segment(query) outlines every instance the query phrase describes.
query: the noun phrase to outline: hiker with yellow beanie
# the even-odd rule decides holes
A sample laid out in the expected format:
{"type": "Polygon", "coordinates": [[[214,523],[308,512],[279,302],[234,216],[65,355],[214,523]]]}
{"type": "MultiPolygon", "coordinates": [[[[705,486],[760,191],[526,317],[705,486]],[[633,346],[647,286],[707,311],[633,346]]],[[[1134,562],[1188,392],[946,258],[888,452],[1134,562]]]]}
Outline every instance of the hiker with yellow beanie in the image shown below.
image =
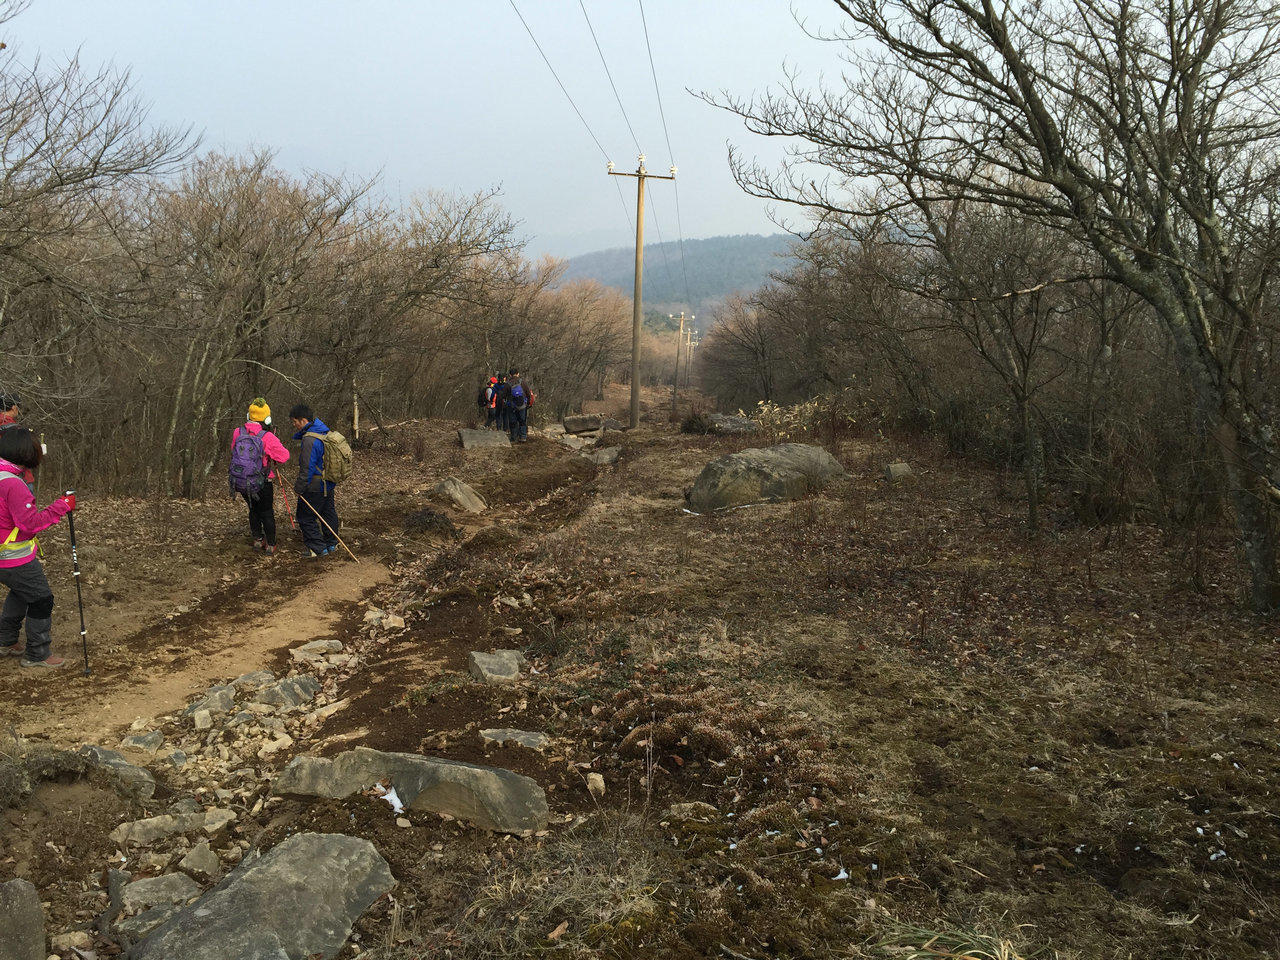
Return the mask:
{"type": "Polygon", "coordinates": [[[274,465],[288,462],[290,454],[272,432],[270,408],[264,398],[256,398],[249,404],[246,423],[232,432],[229,482],[232,496],[239,494],[247,503],[253,547],[274,555],[276,548],[276,527],[274,515],[274,483],[276,476],[274,465]]]}

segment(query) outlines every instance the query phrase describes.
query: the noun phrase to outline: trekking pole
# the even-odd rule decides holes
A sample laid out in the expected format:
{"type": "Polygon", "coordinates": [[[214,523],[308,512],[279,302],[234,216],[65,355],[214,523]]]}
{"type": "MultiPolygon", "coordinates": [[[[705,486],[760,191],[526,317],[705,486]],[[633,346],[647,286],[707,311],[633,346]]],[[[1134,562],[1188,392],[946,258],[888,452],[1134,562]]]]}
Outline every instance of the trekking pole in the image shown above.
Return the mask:
{"type": "MultiPolygon", "coordinates": [[[[74,509],[67,514],[69,525],[69,534],[73,566],[73,576],[76,585],[80,622],[80,631],[84,661],[84,675],[89,677],[90,671],[87,648],[87,632],[85,624],[84,608],[82,594],[74,521],[74,509]]],[[[76,491],[68,490],[65,496],[74,497],[76,491]]]]}
{"type": "Polygon", "coordinates": [[[282,497],[285,503],[288,517],[293,530],[297,531],[297,523],[294,517],[292,508],[290,505],[283,485],[279,484],[273,484],[274,488],[279,490],[282,497]]]}
{"type": "Polygon", "coordinates": [[[354,553],[347,546],[314,506],[310,502],[304,495],[299,494],[299,500],[307,505],[348,554],[358,563],[360,562],[354,553]]]}

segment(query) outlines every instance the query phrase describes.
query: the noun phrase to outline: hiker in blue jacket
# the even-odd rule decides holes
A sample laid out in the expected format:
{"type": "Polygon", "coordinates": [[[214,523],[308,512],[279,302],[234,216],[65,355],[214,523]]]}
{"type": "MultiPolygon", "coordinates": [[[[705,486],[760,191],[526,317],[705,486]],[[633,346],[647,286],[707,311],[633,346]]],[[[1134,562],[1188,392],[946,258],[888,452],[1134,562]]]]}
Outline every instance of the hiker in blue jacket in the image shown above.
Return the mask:
{"type": "Polygon", "coordinates": [[[292,438],[300,443],[299,470],[294,486],[299,500],[296,509],[296,518],[310,557],[316,558],[335,553],[338,545],[336,532],[340,525],[334,501],[335,484],[323,481],[325,448],[321,438],[331,429],[317,418],[309,406],[299,403],[290,410],[290,419],[296,431],[292,438]]]}
{"type": "Polygon", "coordinates": [[[528,430],[528,409],[534,398],[527,385],[523,383],[521,375],[514,367],[510,372],[502,396],[507,415],[509,438],[512,443],[520,443],[527,442],[528,430]]]}

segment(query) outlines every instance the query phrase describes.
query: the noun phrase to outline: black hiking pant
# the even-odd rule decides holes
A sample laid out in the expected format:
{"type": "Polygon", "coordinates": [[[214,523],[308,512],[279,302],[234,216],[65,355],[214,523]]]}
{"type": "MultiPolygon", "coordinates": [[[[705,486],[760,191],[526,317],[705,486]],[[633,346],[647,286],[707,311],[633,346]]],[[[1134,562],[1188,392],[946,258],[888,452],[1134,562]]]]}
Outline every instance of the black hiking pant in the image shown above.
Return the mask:
{"type": "Polygon", "coordinates": [[[277,533],[274,512],[274,484],[268,479],[257,498],[251,499],[245,494],[245,498],[248,508],[249,523],[251,534],[255,540],[264,540],[268,546],[275,546],[277,533]]]}
{"type": "Polygon", "coordinates": [[[326,484],[328,492],[298,493],[298,503],[296,509],[296,517],[305,544],[310,551],[319,554],[337,547],[336,532],[339,528],[340,522],[336,510],[333,487],[326,484]],[[320,517],[328,524],[328,528],[321,522],[320,517]]]}
{"type": "Polygon", "coordinates": [[[527,418],[528,414],[528,407],[520,408],[513,407],[508,409],[509,438],[511,442],[523,442],[527,440],[528,430],[527,418]]]}
{"type": "Polygon", "coordinates": [[[34,558],[15,567],[0,568],[0,584],[9,589],[0,617],[0,645],[11,649],[15,648],[19,640],[19,631],[25,621],[27,639],[24,659],[29,662],[42,662],[51,656],[51,614],[54,603],[54,598],[40,561],[34,558]]]}

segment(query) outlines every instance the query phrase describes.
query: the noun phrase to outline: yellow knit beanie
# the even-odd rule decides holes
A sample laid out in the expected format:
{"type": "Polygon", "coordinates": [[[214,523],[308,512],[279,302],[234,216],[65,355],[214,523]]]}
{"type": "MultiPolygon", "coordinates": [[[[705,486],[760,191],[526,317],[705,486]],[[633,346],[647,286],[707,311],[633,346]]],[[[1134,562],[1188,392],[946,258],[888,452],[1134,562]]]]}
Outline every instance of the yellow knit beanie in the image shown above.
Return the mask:
{"type": "Polygon", "coordinates": [[[249,406],[248,411],[248,417],[249,421],[263,423],[270,417],[270,408],[265,399],[260,397],[254,399],[249,406]]]}

